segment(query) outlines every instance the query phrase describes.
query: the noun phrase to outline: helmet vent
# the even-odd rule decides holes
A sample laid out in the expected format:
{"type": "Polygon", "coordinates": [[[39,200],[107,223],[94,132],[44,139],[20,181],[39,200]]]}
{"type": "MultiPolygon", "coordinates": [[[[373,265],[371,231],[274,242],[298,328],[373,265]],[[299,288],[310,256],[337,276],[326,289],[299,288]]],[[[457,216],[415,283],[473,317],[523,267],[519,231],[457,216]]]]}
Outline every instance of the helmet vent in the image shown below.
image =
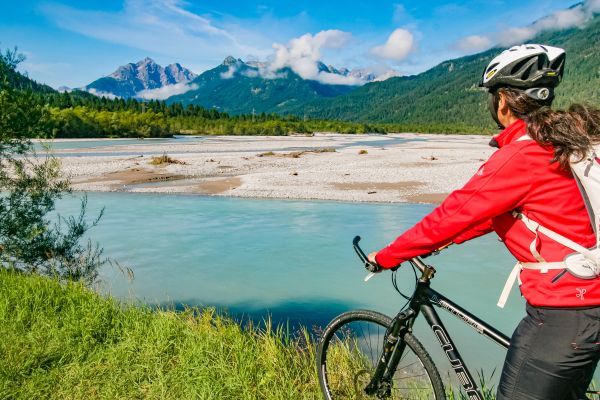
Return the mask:
{"type": "Polygon", "coordinates": [[[530,62],[532,60],[529,58],[522,60],[516,64],[515,64],[511,70],[511,75],[513,75],[523,68],[526,64],[530,62]]]}
{"type": "Polygon", "coordinates": [[[499,65],[499,63],[495,63],[491,65],[487,68],[486,73],[488,73],[492,70],[497,66],[499,65]]]}
{"type": "Polygon", "coordinates": [[[565,54],[563,54],[558,57],[552,62],[551,67],[554,71],[555,70],[560,73],[559,69],[562,69],[565,58],[565,54]]]}
{"type": "Polygon", "coordinates": [[[522,81],[523,80],[527,80],[529,77],[530,76],[533,65],[533,64],[529,66],[521,76],[522,81]]]}

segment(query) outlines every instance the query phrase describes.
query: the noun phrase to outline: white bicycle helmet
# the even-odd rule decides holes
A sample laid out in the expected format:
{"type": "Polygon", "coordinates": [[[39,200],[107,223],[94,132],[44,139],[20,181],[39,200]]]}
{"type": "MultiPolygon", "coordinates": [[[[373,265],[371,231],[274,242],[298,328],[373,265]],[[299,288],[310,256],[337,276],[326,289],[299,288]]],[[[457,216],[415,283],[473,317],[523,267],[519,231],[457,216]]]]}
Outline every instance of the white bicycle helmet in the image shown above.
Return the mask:
{"type": "Polygon", "coordinates": [[[561,82],[564,71],[566,53],[564,49],[549,46],[534,44],[523,44],[525,45],[514,46],[504,51],[492,60],[484,70],[480,86],[486,88],[491,92],[501,87],[510,87],[523,90],[531,97],[537,100],[546,100],[553,97],[553,89],[561,82]]]}
{"type": "Polygon", "coordinates": [[[529,97],[539,102],[543,105],[550,105],[554,97],[554,88],[561,82],[564,71],[566,54],[564,49],[555,47],[535,44],[523,44],[525,45],[514,46],[504,51],[492,60],[484,70],[479,86],[487,88],[490,94],[488,105],[493,118],[497,123],[499,128],[503,128],[497,118],[498,102],[497,89],[504,87],[508,87],[522,91],[529,97]]]}

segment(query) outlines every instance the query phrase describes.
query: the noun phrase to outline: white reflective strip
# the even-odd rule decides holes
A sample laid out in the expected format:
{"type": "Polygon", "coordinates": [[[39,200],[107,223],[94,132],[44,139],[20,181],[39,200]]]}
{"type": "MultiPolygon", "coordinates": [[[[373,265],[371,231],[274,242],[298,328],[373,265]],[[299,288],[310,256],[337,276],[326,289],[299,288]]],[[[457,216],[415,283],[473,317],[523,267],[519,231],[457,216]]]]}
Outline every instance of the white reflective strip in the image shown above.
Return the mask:
{"type": "Polygon", "coordinates": [[[497,306],[501,308],[504,308],[506,302],[510,294],[510,292],[522,268],[521,263],[517,262],[510,274],[506,282],[498,301],[497,306]]]}

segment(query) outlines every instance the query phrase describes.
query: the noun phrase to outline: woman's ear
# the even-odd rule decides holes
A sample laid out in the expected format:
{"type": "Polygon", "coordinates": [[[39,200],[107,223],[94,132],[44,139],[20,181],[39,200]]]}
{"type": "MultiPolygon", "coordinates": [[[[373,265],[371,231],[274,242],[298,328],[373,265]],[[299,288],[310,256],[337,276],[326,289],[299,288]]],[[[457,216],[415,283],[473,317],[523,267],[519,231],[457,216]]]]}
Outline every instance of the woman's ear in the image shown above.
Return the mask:
{"type": "Polygon", "coordinates": [[[506,98],[503,92],[499,90],[498,94],[499,98],[498,105],[498,111],[503,114],[505,114],[507,113],[507,109],[506,98]]]}

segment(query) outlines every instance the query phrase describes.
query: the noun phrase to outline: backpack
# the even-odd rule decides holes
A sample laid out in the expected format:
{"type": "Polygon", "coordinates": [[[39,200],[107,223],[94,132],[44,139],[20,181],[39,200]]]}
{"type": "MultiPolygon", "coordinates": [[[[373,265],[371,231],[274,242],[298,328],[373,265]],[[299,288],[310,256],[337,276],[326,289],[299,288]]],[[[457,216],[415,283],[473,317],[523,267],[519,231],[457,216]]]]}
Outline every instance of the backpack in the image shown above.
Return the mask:
{"type": "MultiPolygon", "coordinates": [[[[523,221],[528,228],[537,236],[530,247],[535,258],[540,262],[545,262],[539,255],[535,247],[538,231],[576,252],[564,258],[564,269],[576,277],[583,279],[593,279],[600,276],[600,143],[593,146],[583,159],[578,162],[571,161],[570,166],[585,203],[596,238],[596,246],[590,249],[584,247],[530,219],[518,211],[513,212],[513,216],[523,221]]],[[[517,140],[532,140],[529,136],[525,135],[517,140]]]]}

